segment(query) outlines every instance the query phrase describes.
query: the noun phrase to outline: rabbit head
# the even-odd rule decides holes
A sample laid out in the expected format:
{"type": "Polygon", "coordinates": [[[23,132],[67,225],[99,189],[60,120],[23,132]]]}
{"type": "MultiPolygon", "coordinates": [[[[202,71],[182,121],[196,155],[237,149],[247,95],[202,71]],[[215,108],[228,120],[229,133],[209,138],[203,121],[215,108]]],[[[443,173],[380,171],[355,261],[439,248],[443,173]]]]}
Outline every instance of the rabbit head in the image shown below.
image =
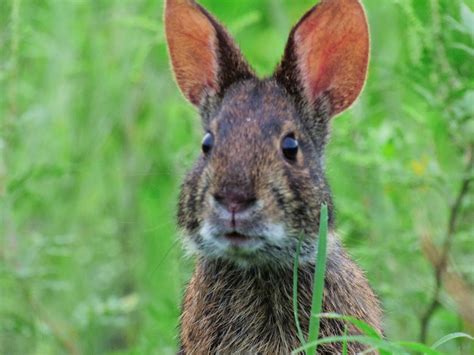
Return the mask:
{"type": "Polygon", "coordinates": [[[282,61],[271,77],[263,79],[257,77],[242,56],[237,46],[228,33],[210,14],[193,0],[167,0],[165,12],[166,36],[173,69],[179,87],[186,98],[200,110],[204,131],[201,154],[182,186],[178,210],[178,221],[185,234],[185,244],[188,249],[202,257],[224,259],[243,265],[273,265],[292,264],[298,240],[302,238],[302,262],[313,260],[321,203],[329,204],[330,228],[334,222],[331,196],[324,172],[324,148],[328,134],[330,119],[353,103],[362,89],[366,76],[369,54],[369,36],[365,13],[358,0],[324,0],[305,14],[291,31],[282,61]]]}

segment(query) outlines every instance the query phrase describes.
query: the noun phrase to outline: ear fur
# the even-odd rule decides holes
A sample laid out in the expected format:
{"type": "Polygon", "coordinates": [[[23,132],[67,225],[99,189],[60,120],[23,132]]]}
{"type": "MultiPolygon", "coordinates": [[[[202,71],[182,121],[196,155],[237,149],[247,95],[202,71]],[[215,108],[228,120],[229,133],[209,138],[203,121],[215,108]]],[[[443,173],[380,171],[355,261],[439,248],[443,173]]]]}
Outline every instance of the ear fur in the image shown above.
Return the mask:
{"type": "Polygon", "coordinates": [[[282,61],[274,75],[277,81],[284,85],[290,94],[295,95],[311,105],[327,98],[330,104],[330,116],[335,115],[343,111],[354,102],[362,90],[366,76],[369,58],[369,35],[368,26],[364,10],[359,0],[324,0],[308,11],[292,30],[288,41],[282,61]]]}
{"type": "Polygon", "coordinates": [[[166,0],[164,16],[166,37],[173,69],[177,83],[185,97],[194,105],[199,106],[207,96],[222,95],[226,88],[236,81],[253,77],[253,73],[242,56],[237,46],[223,26],[218,23],[208,12],[193,0],[166,0]]]}

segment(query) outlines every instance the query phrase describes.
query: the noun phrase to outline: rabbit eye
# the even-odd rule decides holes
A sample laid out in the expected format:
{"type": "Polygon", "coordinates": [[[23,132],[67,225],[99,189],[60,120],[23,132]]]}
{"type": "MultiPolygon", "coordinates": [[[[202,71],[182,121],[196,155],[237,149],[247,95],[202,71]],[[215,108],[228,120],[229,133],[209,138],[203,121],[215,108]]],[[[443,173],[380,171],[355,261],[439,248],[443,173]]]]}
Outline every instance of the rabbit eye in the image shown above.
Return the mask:
{"type": "Polygon", "coordinates": [[[291,161],[295,161],[297,156],[298,150],[298,142],[292,133],[291,135],[286,136],[283,140],[281,146],[283,154],[285,158],[291,161]]]}
{"type": "Polygon", "coordinates": [[[214,138],[212,134],[208,132],[209,133],[206,133],[202,141],[202,151],[206,154],[210,152],[214,144],[214,138]]]}

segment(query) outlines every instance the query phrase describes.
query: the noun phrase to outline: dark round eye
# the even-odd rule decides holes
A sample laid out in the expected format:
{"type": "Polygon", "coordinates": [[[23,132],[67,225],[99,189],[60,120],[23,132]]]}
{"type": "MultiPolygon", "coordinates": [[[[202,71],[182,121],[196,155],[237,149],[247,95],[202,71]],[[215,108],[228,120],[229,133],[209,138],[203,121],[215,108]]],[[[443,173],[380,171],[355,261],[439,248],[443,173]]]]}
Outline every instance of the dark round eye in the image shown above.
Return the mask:
{"type": "Polygon", "coordinates": [[[297,156],[298,150],[298,142],[295,137],[291,134],[291,135],[286,136],[283,140],[281,145],[282,151],[286,159],[290,160],[291,161],[295,161],[297,156]]]}
{"type": "Polygon", "coordinates": [[[202,141],[202,151],[206,154],[210,152],[214,144],[214,138],[212,134],[208,132],[209,133],[206,133],[202,141]]]}

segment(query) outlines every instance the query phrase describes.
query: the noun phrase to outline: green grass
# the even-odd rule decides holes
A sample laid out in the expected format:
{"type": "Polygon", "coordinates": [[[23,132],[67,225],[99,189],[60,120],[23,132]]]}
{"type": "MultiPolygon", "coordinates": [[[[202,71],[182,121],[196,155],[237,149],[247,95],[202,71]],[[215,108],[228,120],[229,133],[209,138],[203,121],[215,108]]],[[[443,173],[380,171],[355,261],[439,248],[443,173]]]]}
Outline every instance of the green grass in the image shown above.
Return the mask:
{"type": "Polygon", "coordinates": [[[405,341],[389,341],[382,338],[378,331],[366,323],[349,315],[327,314],[322,314],[322,305],[327,257],[328,219],[328,213],[327,204],[321,205],[319,234],[317,240],[318,245],[313,282],[311,317],[309,326],[308,337],[305,339],[300,326],[298,314],[298,278],[299,258],[301,243],[301,239],[298,245],[295,257],[293,272],[293,309],[299,337],[302,345],[291,353],[295,355],[302,353],[311,354],[317,354],[317,349],[318,345],[339,342],[343,343],[343,348],[342,353],[347,355],[347,343],[352,342],[357,342],[368,346],[368,351],[377,350],[381,355],[386,354],[408,354],[412,352],[420,353],[430,355],[441,355],[442,353],[436,350],[439,346],[455,339],[463,338],[474,340],[474,337],[468,334],[459,332],[449,334],[438,340],[430,347],[421,343],[405,341]],[[319,337],[320,321],[322,317],[342,320],[346,322],[344,334],[340,336],[319,337]],[[347,322],[358,328],[365,335],[347,335],[347,322]]]}
{"type": "MultiPolygon", "coordinates": [[[[183,257],[175,222],[176,204],[180,181],[198,154],[202,132],[197,112],[181,96],[173,80],[164,43],[161,0],[1,0],[0,5],[0,354],[13,354],[174,354],[177,346],[177,328],[183,290],[193,268],[193,262],[183,257]]],[[[435,276],[421,237],[429,237],[435,247],[444,244],[450,212],[463,178],[474,174],[465,169],[474,135],[474,78],[472,34],[473,4],[468,0],[364,0],[371,28],[371,60],[367,84],[357,104],[333,121],[332,137],[327,150],[326,168],[335,201],[337,230],[351,255],[364,270],[383,305],[387,338],[418,342],[420,331],[420,320],[432,299],[435,276]]],[[[259,74],[268,75],[280,59],[290,28],[317,0],[199,0],[228,27],[259,74]]],[[[450,256],[455,279],[464,287],[457,289],[442,287],[440,306],[431,318],[426,346],[448,334],[473,331],[463,301],[474,283],[472,263],[474,226],[474,195],[471,189],[463,200],[456,223],[450,256]]],[[[472,342],[459,338],[442,345],[440,349],[449,354],[472,353],[472,342]]]]}
{"type": "MultiPolygon", "coordinates": [[[[316,255],[314,281],[313,285],[312,298],[311,314],[318,315],[322,313],[322,307],[324,286],[326,266],[327,246],[328,218],[328,209],[326,204],[321,205],[320,220],[320,224],[318,238],[318,246],[316,255]]],[[[302,344],[311,343],[316,342],[319,336],[320,322],[319,316],[312,317],[310,320],[307,341],[304,336],[300,324],[298,314],[298,280],[299,258],[301,246],[301,237],[298,243],[293,266],[293,309],[295,322],[299,338],[302,344]]],[[[317,350],[317,346],[313,349],[315,354],[317,350]]]]}
{"type": "MultiPolygon", "coordinates": [[[[325,280],[327,249],[328,219],[328,209],[326,203],[321,206],[317,254],[315,263],[316,267],[314,276],[314,280],[312,298],[311,314],[315,316],[310,319],[308,335],[308,343],[314,342],[318,339],[320,327],[320,319],[319,315],[322,311],[323,296],[325,280]]],[[[315,355],[317,351],[317,345],[314,349],[315,355]]]]}

